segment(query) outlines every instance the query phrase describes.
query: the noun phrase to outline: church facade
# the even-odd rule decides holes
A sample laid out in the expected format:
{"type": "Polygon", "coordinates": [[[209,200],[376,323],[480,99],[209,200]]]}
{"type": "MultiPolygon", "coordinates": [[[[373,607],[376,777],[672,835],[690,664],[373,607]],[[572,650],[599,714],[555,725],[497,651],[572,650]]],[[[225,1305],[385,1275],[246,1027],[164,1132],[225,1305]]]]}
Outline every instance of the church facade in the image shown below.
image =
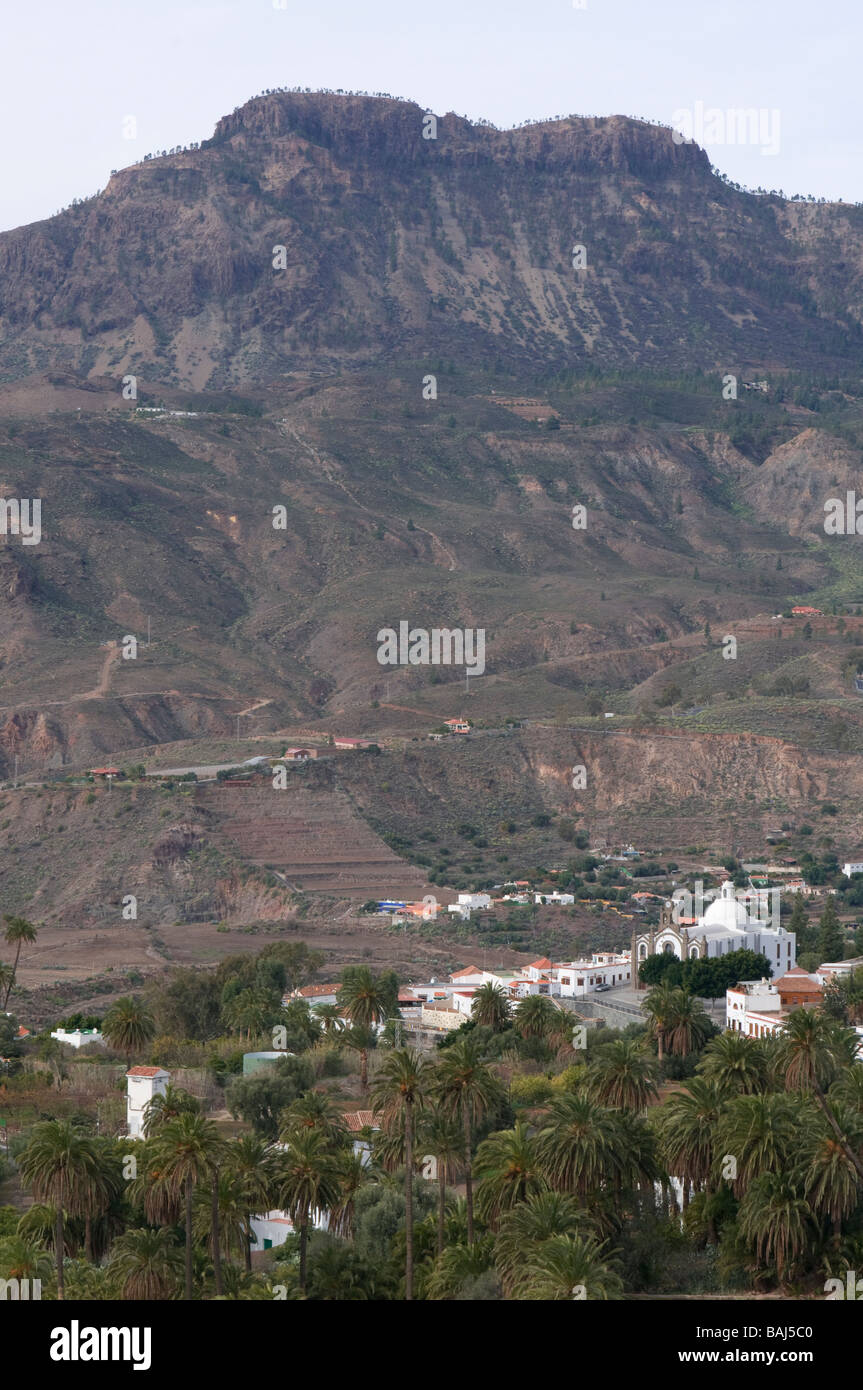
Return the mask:
{"type": "Polygon", "coordinates": [[[748,949],[765,955],[771,966],[774,978],[784,974],[796,966],[796,933],[786,931],[778,922],[775,926],[760,916],[751,916],[746,903],[740,900],[731,881],[722,883],[719,895],[700,917],[675,919],[674,905],[669,899],[662,908],[659,925],[632,935],[633,976],[637,979],[637,970],[650,955],[668,953],[682,960],[715,958],[740,949],[748,949]]]}

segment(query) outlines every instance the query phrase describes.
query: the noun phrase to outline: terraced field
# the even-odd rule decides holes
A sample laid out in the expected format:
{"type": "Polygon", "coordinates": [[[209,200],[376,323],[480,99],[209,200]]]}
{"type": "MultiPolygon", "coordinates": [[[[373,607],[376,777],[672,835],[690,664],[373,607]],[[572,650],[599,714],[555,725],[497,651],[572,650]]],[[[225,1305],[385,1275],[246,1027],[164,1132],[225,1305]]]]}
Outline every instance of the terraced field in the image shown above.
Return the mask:
{"type": "Polygon", "coordinates": [[[275,790],[267,783],[257,786],[227,785],[200,788],[197,800],[202,809],[214,816],[216,829],[209,837],[254,864],[265,865],[283,874],[290,884],[305,891],[334,894],[343,897],[405,897],[413,900],[435,891],[425,880],[421,870],[401,860],[357,814],[347,794],[340,790],[314,792],[303,788],[275,790]]]}

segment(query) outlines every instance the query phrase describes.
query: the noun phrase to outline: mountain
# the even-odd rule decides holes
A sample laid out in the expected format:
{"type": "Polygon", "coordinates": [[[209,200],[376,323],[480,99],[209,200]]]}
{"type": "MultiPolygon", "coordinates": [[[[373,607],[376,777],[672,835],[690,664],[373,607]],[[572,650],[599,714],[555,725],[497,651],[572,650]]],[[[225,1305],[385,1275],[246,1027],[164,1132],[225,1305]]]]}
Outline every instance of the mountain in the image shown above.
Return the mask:
{"type": "Polygon", "coordinates": [[[219,122],[212,138],[194,149],[153,158],[113,174],[105,191],[45,221],[0,235],[0,374],[8,380],[48,368],[119,379],[127,373],[193,390],[261,385],[298,370],[329,371],[440,359],[525,374],[633,364],[666,369],[745,370],[751,365],[808,369],[859,362],[863,345],[863,209],[744,194],[714,174],[701,148],[674,142],[670,129],[620,117],[574,118],[502,131],[449,114],[439,119],[435,139],[423,139],[423,110],[414,103],[363,96],[286,92],[259,96],[219,122]],[[586,269],[572,268],[575,245],[584,246],[586,269]],[[274,269],[275,247],[283,247],[283,269],[274,269]]]}
{"type": "Polygon", "coordinates": [[[863,586],[857,538],[824,536],[823,503],[860,477],[860,210],[745,194],[718,178],[697,146],[675,143],[669,130],[622,118],[576,118],[504,132],[445,115],[426,141],[421,107],[385,98],[279,92],[255,99],[219,123],[210,142],[116,172],[104,193],[45,222],[0,236],[0,495],[43,499],[43,538],[33,547],[10,535],[0,547],[0,774],[56,772],[166,745],[227,738],[309,730],[418,738],[468,704],[475,722],[585,720],[596,700],[629,724],[648,715],[695,731],[774,737],[777,720],[797,747],[839,756],[863,737],[853,679],[863,586]],[[460,669],[380,666],[376,633],[399,623],[485,631],[487,671],[467,692],[460,669]],[[798,602],[836,611],[808,637],[772,616],[798,602]],[[739,373],[737,399],[723,398],[723,373],[739,373]],[[587,270],[570,265],[576,239],[587,247],[587,270]],[[137,376],[137,401],[120,395],[126,373],[137,376]],[[744,388],[751,369],[768,384],[764,392],[744,388]],[[735,661],[723,658],[724,635],[739,642],[735,661]],[[286,271],[271,267],[276,245],[286,247],[286,271]],[[128,634],[140,640],[134,660],[123,653],[128,634]]]}

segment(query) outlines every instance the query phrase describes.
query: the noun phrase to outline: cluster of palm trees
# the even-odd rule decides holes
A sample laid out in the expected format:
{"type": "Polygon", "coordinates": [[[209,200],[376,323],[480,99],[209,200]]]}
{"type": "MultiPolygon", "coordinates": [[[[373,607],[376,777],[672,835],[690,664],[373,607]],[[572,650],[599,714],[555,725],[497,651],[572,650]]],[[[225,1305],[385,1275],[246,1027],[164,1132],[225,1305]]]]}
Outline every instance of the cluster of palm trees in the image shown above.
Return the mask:
{"type": "MultiPolygon", "coordinates": [[[[11,1240],[0,1241],[0,1275],[43,1272],[48,1251],[54,1252],[58,1298],[65,1294],[64,1258],[79,1290],[89,1277],[100,1298],[270,1298],[278,1277],[294,1297],[617,1299],[639,1279],[633,1232],[670,1233],[721,1280],[740,1286],[810,1287],[863,1261],[863,1073],[854,1032],[822,1010],[798,1009],[772,1039],[718,1032],[688,992],[659,985],[646,998],[647,1023],[618,1035],[594,1031],[585,1050],[573,1046],[573,1018],[546,997],[530,996],[513,1007],[496,985],[476,990],[472,1022],[429,1055],[404,1046],[385,1050],[369,1085],[368,1052],[388,1007],[372,974],[358,969],[346,984],[328,1026],[357,1050],[374,1123],[357,1142],[331,1093],[309,1089],[281,1113],[275,1142],[249,1133],[227,1140],[194,1097],[171,1085],[149,1105],[141,1143],[92,1136],[64,1119],[38,1123],[17,1162],[35,1200],[11,1240]],[[271,1271],[252,1268],[252,1216],[276,1208],[288,1213],[295,1234],[271,1271]],[[376,1190],[399,1208],[378,1268],[362,1264],[361,1223],[376,1190]],[[505,1081],[523,1070],[526,1055],[534,1071],[545,1066],[550,1099],[518,1110],[505,1081]],[[668,1083],[669,1057],[684,1065],[685,1081],[668,1083]]],[[[152,1021],[136,1000],[119,1000],[105,1021],[116,1045],[132,1054],[147,1042],[152,1021]]]]}

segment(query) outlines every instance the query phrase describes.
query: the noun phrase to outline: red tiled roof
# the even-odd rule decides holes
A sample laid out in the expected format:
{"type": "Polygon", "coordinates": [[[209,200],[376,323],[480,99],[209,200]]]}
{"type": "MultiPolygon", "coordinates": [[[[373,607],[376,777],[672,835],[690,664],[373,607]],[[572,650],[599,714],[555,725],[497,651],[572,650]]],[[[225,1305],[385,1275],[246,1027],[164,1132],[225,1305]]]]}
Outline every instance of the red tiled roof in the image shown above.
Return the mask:
{"type": "Polygon", "coordinates": [[[452,973],[451,979],[454,980],[467,975],[481,974],[482,972],[478,966],[469,966],[452,973]]]}
{"type": "Polygon", "coordinates": [[[553,968],[553,962],[547,958],[541,958],[529,964],[527,968],[544,969],[553,968]]]}
{"type": "Polygon", "coordinates": [[[129,1069],[126,1074],[128,1076],[153,1077],[164,1073],[164,1069],[159,1067],[149,1066],[136,1066],[129,1069]]]}
{"type": "Polygon", "coordinates": [[[781,993],[793,990],[802,993],[822,994],[822,987],[818,982],[810,980],[803,971],[799,976],[790,971],[786,976],[781,977],[775,984],[777,991],[781,993]]]}
{"type": "Polygon", "coordinates": [[[377,1127],[375,1123],[375,1113],[371,1110],[359,1110],[355,1112],[343,1112],[343,1118],[349,1131],[355,1133],[360,1131],[366,1127],[377,1127]]]}
{"type": "Polygon", "coordinates": [[[339,986],[336,984],[312,984],[301,988],[299,991],[299,997],[306,998],[331,994],[335,996],[338,992],[339,986]]]}

